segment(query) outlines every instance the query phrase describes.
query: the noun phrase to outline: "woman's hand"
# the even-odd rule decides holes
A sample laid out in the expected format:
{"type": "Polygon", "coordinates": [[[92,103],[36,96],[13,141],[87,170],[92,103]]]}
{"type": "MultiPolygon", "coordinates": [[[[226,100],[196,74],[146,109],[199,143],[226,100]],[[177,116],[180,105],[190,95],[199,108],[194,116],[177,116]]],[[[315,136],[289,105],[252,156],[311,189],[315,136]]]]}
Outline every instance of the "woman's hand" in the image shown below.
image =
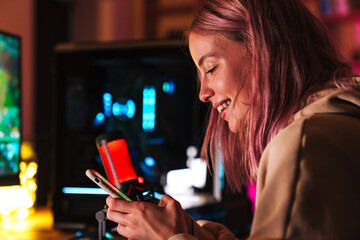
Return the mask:
{"type": "Polygon", "coordinates": [[[135,240],[140,239],[157,239],[155,240],[167,239],[175,234],[184,233],[191,233],[192,229],[192,219],[182,208],[179,202],[167,195],[164,195],[161,199],[159,205],[143,202],[133,201],[135,202],[130,202],[123,200],[110,197],[107,198],[106,202],[108,206],[107,217],[108,219],[118,223],[117,231],[121,235],[129,239],[135,240]]]}

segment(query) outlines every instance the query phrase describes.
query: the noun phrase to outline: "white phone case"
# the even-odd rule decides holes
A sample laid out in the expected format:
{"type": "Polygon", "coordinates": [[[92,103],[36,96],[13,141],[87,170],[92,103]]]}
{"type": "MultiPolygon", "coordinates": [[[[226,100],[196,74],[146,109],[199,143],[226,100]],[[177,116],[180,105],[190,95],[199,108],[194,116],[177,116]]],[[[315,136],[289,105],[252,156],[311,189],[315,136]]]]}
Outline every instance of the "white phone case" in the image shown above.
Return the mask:
{"type": "Polygon", "coordinates": [[[115,198],[122,198],[128,201],[132,201],[131,199],[119,190],[116,187],[100,174],[96,171],[92,169],[87,169],[85,173],[87,176],[89,178],[96,184],[101,188],[107,192],[111,196],[115,198]]]}

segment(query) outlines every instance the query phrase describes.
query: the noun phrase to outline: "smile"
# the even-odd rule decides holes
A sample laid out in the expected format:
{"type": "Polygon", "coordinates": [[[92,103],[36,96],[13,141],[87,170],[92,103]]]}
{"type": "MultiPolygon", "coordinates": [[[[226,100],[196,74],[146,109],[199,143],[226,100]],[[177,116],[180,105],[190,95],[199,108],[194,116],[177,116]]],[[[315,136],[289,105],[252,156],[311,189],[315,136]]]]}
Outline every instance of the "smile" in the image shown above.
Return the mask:
{"type": "Polygon", "coordinates": [[[228,107],[231,101],[229,100],[219,106],[217,108],[218,112],[221,114],[222,111],[227,107],[228,107]]]}

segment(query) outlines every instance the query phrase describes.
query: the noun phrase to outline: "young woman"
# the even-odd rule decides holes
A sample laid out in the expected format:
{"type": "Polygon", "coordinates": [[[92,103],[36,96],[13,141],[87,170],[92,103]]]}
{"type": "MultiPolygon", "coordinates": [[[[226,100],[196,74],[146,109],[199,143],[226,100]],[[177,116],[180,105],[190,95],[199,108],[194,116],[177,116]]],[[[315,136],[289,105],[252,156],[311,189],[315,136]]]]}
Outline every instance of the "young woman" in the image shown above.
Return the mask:
{"type": "MultiPolygon", "coordinates": [[[[243,185],[251,181],[257,184],[256,210],[249,239],[352,239],[360,236],[360,153],[358,149],[360,141],[360,84],[354,76],[349,65],[341,61],[328,39],[325,31],[318,20],[304,7],[300,0],[208,0],[198,12],[189,32],[189,44],[191,55],[198,69],[200,88],[199,97],[201,101],[210,103],[212,107],[202,153],[209,163],[214,152],[219,150],[223,154],[225,174],[232,190],[239,191],[243,185]]],[[[206,221],[195,221],[181,208],[180,204],[169,196],[165,195],[158,206],[140,202],[128,202],[108,197],[108,218],[118,223],[118,233],[130,239],[235,239],[234,235],[223,225],[206,221]]]]}

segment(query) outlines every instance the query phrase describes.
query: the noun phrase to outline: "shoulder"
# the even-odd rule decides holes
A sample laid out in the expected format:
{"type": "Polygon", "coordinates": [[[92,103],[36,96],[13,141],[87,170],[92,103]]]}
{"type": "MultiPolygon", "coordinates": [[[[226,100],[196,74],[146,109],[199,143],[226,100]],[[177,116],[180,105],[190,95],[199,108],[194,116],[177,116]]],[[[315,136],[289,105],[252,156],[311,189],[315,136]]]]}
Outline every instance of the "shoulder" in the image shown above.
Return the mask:
{"type": "Polygon", "coordinates": [[[292,237],[299,234],[306,234],[311,238],[312,234],[342,234],[350,229],[349,225],[359,224],[359,220],[355,221],[356,215],[360,213],[356,202],[360,201],[360,195],[358,191],[360,187],[360,167],[358,142],[360,142],[360,118],[353,115],[330,113],[317,113],[305,118],[295,121],[280,132],[270,143],[264,152],[260,165],[259,172],[257,198],[257,206],[254,221],[254,237],[258,234],[269,234],[274,237],[292,237]],[[349,205],[343,205],[345,201],[349,205]],[[326,231],[333,228],[333,231],[326,231]],[[343,223],[341,219],[346,219],[343,223]]]}
{"type": "Polygon", "coordinates": [[[357,151],[360,140],[360,117],[339,113],[317,113],[310,116],[295,121],[279,132],[275,138],[269,143],[264,152],[260,162],[259,175],[260,181],[265,181],[266,175],[280,169],[293,169],[295,172],[300,160],[304,161],[308,161],[315,158],[319,161],[325,158],[331,159],[348,157],[354,158],[357,151]]]}
{"type": "Polygon", "coordinates": [[[360,140],[360,118],[352,115],[340,114],[327,114],[317,114],[306,120],[303,127],[302,140],[302,150],[301,155],[303,159],[319,157],[327,157],[330,159],[339,158],[337,159],[355,158],[359,149],[358,148],[360,140]]]}

